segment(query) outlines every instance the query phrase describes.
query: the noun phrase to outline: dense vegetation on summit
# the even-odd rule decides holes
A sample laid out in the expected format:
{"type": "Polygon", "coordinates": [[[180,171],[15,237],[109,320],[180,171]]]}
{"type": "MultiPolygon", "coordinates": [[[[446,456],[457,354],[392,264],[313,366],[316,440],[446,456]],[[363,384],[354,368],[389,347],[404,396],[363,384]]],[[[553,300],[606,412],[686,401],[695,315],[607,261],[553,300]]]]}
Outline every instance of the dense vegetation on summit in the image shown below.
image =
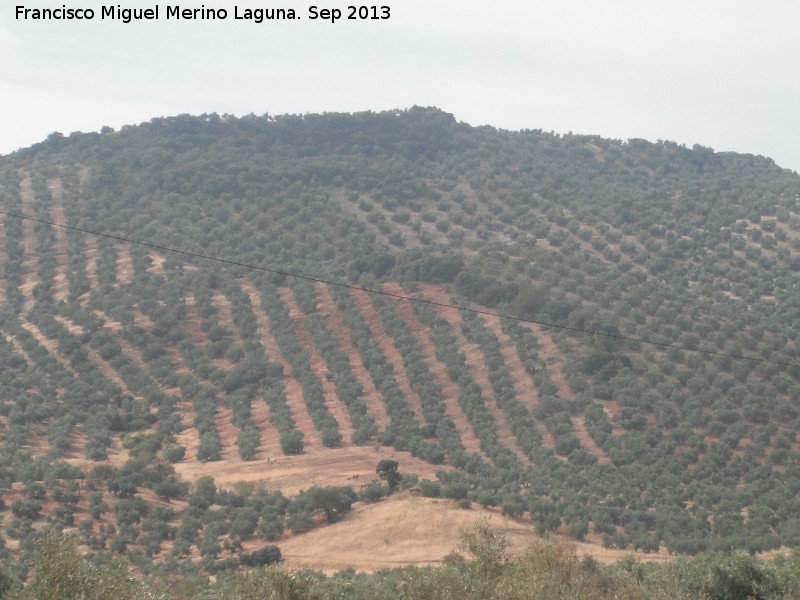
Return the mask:
{"type": "Polygon", "coordinates": [[[37,536],[49,529],[68,531],[97,559],[119,554],[146,572],[216,572],[247,563],[251,549],[341,515],[356,501],[378,498],[391,490],[377,480],[363,489],[315,485],[294,496],[246,485],[224,490],[207,477],[189,485],[180,470],[199,463],[301,455],[377,443],[442,467],[437,478],[418,481],[421,493],[481,503],[527,519],[541,532],[565,527],[576,539],[597,535],[610,547],[690,553],[738,548],[754,551],[800,545],[800,441],[800,355],[800,177],[761,157],[720,153],[671,143],[470,127],[433,108],[404,111],[275,117],[179,116],[97,134],[52,135],[42,144],[0,159],[0,206],[5,212],[152,244],[145,246],[3,215],[0,270],[0,402],[4,556],[9,569],[23,575],[37,536]],[[275,270],[430,300],[490,309],[559,328],[383,296],[282,275],[275,270]],[[252,269],[170,252],[158,246],[229,259],[252,269]]]}

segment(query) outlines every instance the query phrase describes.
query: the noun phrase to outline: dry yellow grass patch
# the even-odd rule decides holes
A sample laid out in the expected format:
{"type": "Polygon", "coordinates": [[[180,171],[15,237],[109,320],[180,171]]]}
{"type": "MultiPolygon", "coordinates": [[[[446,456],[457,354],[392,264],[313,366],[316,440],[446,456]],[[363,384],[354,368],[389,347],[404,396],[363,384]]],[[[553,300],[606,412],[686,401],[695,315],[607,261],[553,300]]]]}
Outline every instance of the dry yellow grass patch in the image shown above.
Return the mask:
{"type": "MultiPolygon", "coordinates": [[[[313,568],[329,573],[348,568],[370,572],[385,568],[394,568],[415,565],[440,565],[460,544],[462,531],[484,521],[501,532],[509,540],[509,551],[512,556],[519,555],[538,537],[530,520],[505,517],[496,509],[487,509],[475,504],[468,510],[460,508],[451,500],[426,498],[403,492],[374,503],[356,504],[341,522],[320,527],[308,532],[278,542],[285,564],[291,568],[313,568]]],[[[632,555],[643,561],[668,561],[670,556],[663,551],[657,554],[644,554],[604,548],[598,543],[575,542],[561,533],[556,533],[560,540],[573,546],[579,555],[587,554],[602,562],[612,562],[632,555]]]]}

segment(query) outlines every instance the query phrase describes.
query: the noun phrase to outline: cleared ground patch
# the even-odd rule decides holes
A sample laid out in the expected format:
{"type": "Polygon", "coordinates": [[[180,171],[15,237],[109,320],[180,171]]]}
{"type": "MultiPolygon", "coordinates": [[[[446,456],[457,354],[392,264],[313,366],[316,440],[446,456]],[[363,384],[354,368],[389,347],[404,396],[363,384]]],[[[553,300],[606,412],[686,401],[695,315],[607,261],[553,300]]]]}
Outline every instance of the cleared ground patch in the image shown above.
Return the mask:
{"type": "Polygon", "coordinates": [[[398,461],[400,473],[416,474],[422,478],[434,479],[436,471],[445,467],[429,464],[406,453],[380,446],[352,446],[339,448],[328,448],[312,453],[308,452],[298,455],[284,455],[280,453],[259,459],[243,461],[237,457],[204,463],[184,459],[174,465],[177,472],[187,481],[192,482],[205,475],[211,475],[221,487],[228,487],[239,481],[262,482],[269,490],[281,490],[286,496],[293,496],[301,490],[314,486],[352,486],[356,491],[377,477],[375,469],[379,461],[386,459],[398,461]]]}
{"type": "MultiPolygon", "coordinates": [[[[349,568],[359,571],[373,572],[380,569],[418,565],[439,565],[458,547],[462,530],[485,522],[500,531],[509,541],[509,553],[519,555],[537,538],[531,520],[509,518],[494,510],[474,505],[468,510],[457,507],[453,501],[420,497],[405,492],[374,503],[359,504],[341,521],[278,542],[285,564],[291,568],[314,568],[330,573],[349,568]]],[[[558,537],[573,545],[579,554],[586,554],[603,562],[611,562],[633,555],[628,551],[607,549],[597,544],[571,542],[562,533],[556,533],[558,537]]],[[[635,559],[647,561],[662,561],[671,558],[665,553],[652,554],[636,554],[635,559]]]]}

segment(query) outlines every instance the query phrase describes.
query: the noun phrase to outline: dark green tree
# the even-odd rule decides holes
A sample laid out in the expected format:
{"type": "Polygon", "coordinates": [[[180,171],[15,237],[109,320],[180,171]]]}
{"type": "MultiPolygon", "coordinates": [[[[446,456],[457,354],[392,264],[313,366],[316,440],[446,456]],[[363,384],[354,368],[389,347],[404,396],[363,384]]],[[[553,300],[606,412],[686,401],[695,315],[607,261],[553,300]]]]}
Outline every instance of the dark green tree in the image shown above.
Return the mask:
{"type": "Polygon", "coordinates": [[[399,463],[393,460],[385,459],[379,462],[376,468],[376,472],[380,478],[386,482],[391,492],[395,491],[399,485],[401,479],[401,475],[398,471],[399,463]]]}

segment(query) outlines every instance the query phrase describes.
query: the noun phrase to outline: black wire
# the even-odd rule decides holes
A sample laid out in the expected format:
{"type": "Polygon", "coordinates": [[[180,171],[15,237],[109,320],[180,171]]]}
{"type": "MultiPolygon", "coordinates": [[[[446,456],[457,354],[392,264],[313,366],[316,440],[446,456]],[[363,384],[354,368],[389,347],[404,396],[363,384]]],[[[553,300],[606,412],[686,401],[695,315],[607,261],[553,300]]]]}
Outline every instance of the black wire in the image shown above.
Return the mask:
{"type": "Polygon", "coordinates": [[[629,336],[556,324],[485,310],[451,304],[362,287],[350,284],[322,279],[306,275],[288,272],[206,255],[156,244],[56,223],[32,217],[0,210],[0,214],[91,235],[139,245],[160,250],[265,272],[364,292],[404,300],[460,310],[476,314],[503,318],[518,322],[534,324],[546,327],[585,334],[596,335],[671,349],[676,349],[761,363],[774,364],[779,366],[800,368],[800,364],[784,362],[717,351],[661,342],[629,336]]]}

